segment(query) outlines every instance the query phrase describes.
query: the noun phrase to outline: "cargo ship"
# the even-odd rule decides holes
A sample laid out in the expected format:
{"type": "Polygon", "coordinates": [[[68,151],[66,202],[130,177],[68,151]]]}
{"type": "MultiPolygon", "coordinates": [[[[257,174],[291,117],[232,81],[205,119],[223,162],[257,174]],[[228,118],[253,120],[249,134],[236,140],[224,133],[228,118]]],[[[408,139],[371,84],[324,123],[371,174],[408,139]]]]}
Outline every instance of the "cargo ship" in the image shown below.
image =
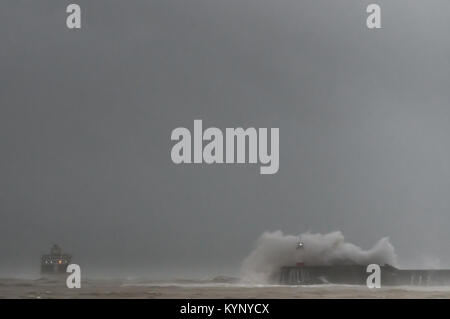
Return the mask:
{"type": "Polygon", "coordinates": [[[41,256],[41,275],[50,275],[65,274],[68,266],[72,258],[71,254],[63,254],[61,249],[59,245],[54,244],[51,249],[49,254],[45,254],[41,256]]]}

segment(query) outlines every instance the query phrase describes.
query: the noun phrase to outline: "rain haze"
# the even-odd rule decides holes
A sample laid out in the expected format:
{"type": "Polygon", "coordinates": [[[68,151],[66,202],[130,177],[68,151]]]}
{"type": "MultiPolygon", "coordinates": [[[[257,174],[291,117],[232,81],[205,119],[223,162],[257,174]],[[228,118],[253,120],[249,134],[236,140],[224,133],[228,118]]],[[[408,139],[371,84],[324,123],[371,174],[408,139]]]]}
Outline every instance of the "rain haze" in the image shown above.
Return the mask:
{"type": "Polygon", "coordinates": [[[3,0],[0,9],[0,276],[38,275],[40,257],[54,242],[61,245],[88,276],[150,276],[162,278],[236,275],[263,232],[280,230],[285,234],[342,232],[347,241],[367,250],[387,235],[402,267],[450,267],[450,41],[448,37],[450,1],[375,1],[382,7],[382,29],[369,31],[366,26],[366,6],[373,1],[224,0],[75,1],[82,7],[82,30],[69,30],[66,26],[66,1],[3,0]],[[194,119],[202,119],[204,127],[280,128],[280,162],[277,174],[261,176],[258,165],[198,164],[175,165],[171,159],[171,131],[178,127],[193,128],[194,119]]]}

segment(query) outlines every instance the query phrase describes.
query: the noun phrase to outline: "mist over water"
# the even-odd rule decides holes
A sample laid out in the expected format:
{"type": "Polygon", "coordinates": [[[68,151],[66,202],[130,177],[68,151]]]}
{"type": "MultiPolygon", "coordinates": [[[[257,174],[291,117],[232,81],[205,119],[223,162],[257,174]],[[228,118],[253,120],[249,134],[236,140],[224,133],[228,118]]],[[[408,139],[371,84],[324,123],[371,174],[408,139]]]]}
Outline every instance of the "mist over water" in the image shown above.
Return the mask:
{"type": "Polygon", "coordinates": [[[290,235],[286,235],[282,231],[266,232],[261,235],[258,240],[255,248],[243,262],[241,270],[242,280],[257,283],[267,283],[271,274],[275,273],[281,266],[292,266],[299,262],[312,266],[333,265],[366,265],[374,263],[381,265],[388,264],[393,266],[397,266],[397,258],[393,246],[389,241],[388,237],[381,238],[372,248],[365,250],[352,243],[346,242],[343,234],[339,231],[332,232],[325,234],[307,232],[299,236],[290,235]],[[296,249],[299,241],[303,242],[303,248],[296,249]]]}

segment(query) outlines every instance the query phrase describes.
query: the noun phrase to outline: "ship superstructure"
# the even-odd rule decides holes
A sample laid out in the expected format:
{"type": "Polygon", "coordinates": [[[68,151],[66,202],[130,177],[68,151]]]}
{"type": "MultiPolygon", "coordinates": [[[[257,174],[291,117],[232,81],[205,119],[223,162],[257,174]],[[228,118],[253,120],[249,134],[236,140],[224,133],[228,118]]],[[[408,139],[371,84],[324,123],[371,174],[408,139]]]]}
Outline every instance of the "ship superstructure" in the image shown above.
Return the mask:
{"type": "Polygon", "coordinates": [[[49,275],[54,274],[59,274],[66,273],[67,266],[69,265],[72,258],[71,254],[63,254],[61,249],[58,245],[54,244],[51,249],[49,254],[45,254],[41,256],[41,274],[49,275]]]}

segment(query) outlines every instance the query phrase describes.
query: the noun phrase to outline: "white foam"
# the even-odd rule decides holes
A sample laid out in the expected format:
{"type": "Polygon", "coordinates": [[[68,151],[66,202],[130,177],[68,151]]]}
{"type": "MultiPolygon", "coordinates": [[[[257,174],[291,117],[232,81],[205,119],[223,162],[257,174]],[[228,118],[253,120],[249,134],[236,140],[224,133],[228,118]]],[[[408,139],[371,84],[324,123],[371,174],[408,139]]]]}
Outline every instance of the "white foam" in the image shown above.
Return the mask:
{"type": "Polygon", "coordinates": [[[385,264],[396,266],[397,264],[394,248],[387,237],[380,239],[370,250],[365,250],[351,243],[345,241],[343,234],[338,231],[326,234],[312,233],[305,233],[299,236],[285,235],[280,231],[263,233],[258,240],[256,247],[244,261],[241,268],[241,275],[244,281],[255,283],[267,283],[271,275],[283,266],[295,265],[298,262],[302,262],[306,265],[365,265],[373,263],[382,265],[385,264]],[[301,249],[295,249],[300,238],[304,245],[301,249]]]}

